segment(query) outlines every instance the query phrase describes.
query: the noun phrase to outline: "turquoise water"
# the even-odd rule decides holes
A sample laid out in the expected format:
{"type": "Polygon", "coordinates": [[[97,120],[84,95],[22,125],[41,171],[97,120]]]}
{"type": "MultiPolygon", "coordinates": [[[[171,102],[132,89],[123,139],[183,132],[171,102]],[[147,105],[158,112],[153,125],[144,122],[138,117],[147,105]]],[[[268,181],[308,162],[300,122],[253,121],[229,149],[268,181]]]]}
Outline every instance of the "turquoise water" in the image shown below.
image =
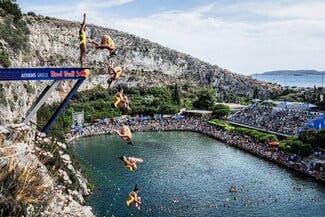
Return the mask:
{"type": "Polygon", "coordinates": [[[252,77],[258,80],[269,82],[280,84],[281,86],[285,86],[294,87],[292,86],[301,87],[314,87],[314,85],[317,87],[321,87],[325,85],[325,74],[322,78],[322,75],[314,75],[302,76],[286,75],[288,76],[282,75],[255,75],[252,77]]]}
{"type": "Polygon", "coordinates": [[[93,212],[98,216],[179,216],[293,216],[308,216],[319,217],[325,215],[325,186],[280,167],[210,138],[199,134],[187,132],[157,132],[153,133],[134,133],[134,146],[129,146],[123,143],[121,139],[116,136],[101,136],[81,139],[74,144],[74,149],[79,159],[87,167],[87,173],[91,180],[97,187],[87,204],[93,207],[93,212]],[[144,158],[144,162],[138,165],[138,170],[133,172],[126,170],[117,157],[122,155],[144,158]],[[142,199],[143,203],[140,211],[133,207],[128,207],[125,202],[128,194],[133,188],[136,183],[139,188],[139,195],[142,199]],[[229,188],[233,184],[237,186],[238,191],[234,193],[229,192],[229,188]],[[179,202],[173,204],[171,200],[176,198],[179,202]]]}

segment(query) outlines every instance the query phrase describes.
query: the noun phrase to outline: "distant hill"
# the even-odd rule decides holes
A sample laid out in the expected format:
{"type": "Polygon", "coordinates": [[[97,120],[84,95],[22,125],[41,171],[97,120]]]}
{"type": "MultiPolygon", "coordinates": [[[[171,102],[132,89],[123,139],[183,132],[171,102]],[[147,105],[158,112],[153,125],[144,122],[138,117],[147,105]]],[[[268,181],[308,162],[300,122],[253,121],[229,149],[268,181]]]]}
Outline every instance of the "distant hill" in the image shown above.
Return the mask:
{"type": "Polygon", "coordinates": [[[270,71],[261,73],[256,73],[251,75],[251,76],[258,75],[282,75],[284,74],[297,76],[312,75],[322,75],[320,74],[325,73],[325,71],[307,70],[278,70],[274,71],[270,71]]]}

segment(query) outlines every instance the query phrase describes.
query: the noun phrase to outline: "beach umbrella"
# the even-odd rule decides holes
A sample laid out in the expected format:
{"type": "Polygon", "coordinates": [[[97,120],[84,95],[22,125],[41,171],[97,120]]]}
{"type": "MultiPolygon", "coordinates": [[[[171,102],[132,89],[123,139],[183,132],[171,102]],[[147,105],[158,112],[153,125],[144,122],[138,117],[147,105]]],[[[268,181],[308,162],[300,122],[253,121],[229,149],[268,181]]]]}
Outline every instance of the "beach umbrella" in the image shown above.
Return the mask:
{"type": "Polygon", "coordinates": [[[82,131],[82,128],[79,126],[75,126],[71,128],[71,131],[82,131]]]}
{"type": "Polygon", "coordinates": [[[277,141],[271,141],[267,144],[275,146],[279,145],[279,142],[277,141]]]}
{"type": "Polygon", "coordinates": [[[291,105],[292,103],[287,101],[283,101],[278,104],[279,107],[284,107],[288,105],[291,105]]]}
{"type": "Polygon", "coordinates": [[[262,101],[260,100],[261,99],[255,98],[251,100],[254,104],[255,103],[262,101]]]}
{"type": "Polygon", "coordinates": [[[308,109],[313,108],[318,106],[315,105],[310,103],[306,103],[302,105],[303,107],[308,109]]]}
{"type": "Polygon", "coordinates": [[[274,101],[270,99],[266,99],[268,100],[265,100],[262,102],[267,103],[273,103],[274,101]]]}
{"type": "Polygon", "coordinates": [[[178,114],[174,117],[177,119],[182,119],[186,117],[184,115],[180,115],[178,114]]]}
{"type": "Polygon", "coordinates": [[[148,116],[142,116],[138,119],[143,120],[148,120],[148,116]]]}

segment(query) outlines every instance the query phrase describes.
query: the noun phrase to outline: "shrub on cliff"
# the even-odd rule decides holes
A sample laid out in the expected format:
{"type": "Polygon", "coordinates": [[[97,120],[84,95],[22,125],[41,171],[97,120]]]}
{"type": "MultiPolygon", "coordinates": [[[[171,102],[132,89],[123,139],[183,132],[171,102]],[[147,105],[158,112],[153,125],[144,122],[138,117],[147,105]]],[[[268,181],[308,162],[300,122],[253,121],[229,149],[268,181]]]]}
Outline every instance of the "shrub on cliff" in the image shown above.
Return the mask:
{"type": "Polygon", "coordinates": [[[0,8],[2,9],[2,13],[0,15],[3,16],[9,14],[13,15],[15,22],[21,19],[22,17],[22,13],[18,5],[18,4],[14,3],[17,1],[13,0],[0,0],[0,8]]]}
{"type": "Polygon", "coordinates": [[[38,169],[34,167],[26,167],[21,169],[17,168],[14,162],[10,161],[5,168],[2,168],[0,176],[0,184],[1,182],[0,191],[0,216],[28,216],[28,206],[32,205],[35,209],[33,211],[36,217],[40,211],[43,211],[39,208],[48,202],[50,191],[49,187],[45,185],[41,176],[38,169]]]}
{"type": "Polygon", "coordinates": [[[73,151],[71,146],[67,144],[67,146],[63,143],[58,142],[56,139],[50,138],[49,142],[45,142],[41,139],[36,139],[35,145],[37,148],[36,154],[38,158],[47,168],[50,174],[55,177],[56,183],[66,186],[67,189],[75,190],[79,190],[82,188],[78,180],[76,172],[68,168],[69,164],[73,165],[74,168],[80,171],[84,172],[84,169],[80,163],[76,159],[73,151]],[[59,170],[65,171],[68,177],[71,182],[70,184],[61,176],[57,177],[58,171],[59,170]],[[68,155],[71,162],[67,162],[67,159],[64,160],[63,155],[68,155]]]}
{"type": "Polygon", "coordinates": [[[7,101],[5,95],[5,90],[2,83],[1,85],[0,83],[0,103],[5,105],[6,106],[7,105],[7,101]]]}
{"type": "Polygon", "coordinates": [[[27,47],[28,38],[29,30],[28,30],[26,22],[22,19],[22,14],[19,7],[18,6],[15,2],[16,1],[6,0],[1,0],[0,3],[0,15],[3,19],[1,20],[3,20],[0,24],[0,38],[4,39],[13,50],[16,51],[20,49],[26,49],[27,47]]]}
{"type": "Polygon", "coordinates": [[[6,68],[10,67],[11,63],[9,59],[9,55],[7,51],[3,50],[0,52],[0,65],[4,67],[5,68],[6,68]]]}

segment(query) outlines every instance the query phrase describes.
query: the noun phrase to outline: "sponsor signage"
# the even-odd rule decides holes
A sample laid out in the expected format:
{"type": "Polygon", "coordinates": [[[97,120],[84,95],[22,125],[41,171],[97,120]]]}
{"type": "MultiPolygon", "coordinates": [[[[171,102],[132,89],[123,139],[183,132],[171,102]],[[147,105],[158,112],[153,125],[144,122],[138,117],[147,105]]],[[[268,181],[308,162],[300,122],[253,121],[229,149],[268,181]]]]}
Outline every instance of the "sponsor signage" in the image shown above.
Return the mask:
{"type": "Polygon", "coordinates": [[[86,77],[89,73],[90,71],[89,69],[79,68],[28,68],[24,69],[20,68],[12,69],[8,68],[10,69],[0,69],[0,80],[62,80],[77,79],[82,77],[86,77]]]}

